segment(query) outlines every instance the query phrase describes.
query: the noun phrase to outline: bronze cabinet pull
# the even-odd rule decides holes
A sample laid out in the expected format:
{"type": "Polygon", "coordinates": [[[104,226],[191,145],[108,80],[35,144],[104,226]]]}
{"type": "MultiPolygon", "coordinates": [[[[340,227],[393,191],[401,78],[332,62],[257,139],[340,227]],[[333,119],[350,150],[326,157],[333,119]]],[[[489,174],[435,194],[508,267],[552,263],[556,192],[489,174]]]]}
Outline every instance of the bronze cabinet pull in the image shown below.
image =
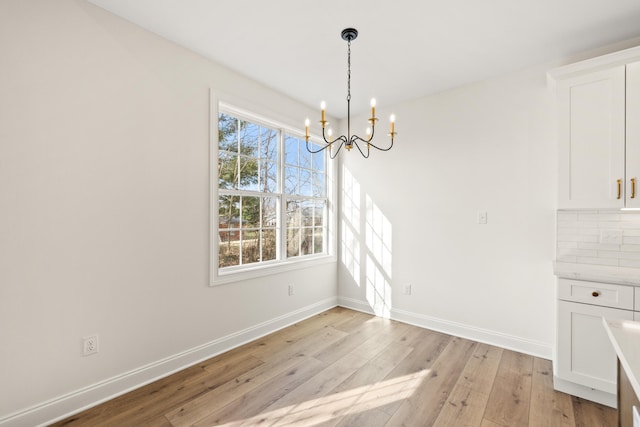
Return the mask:
{"type": "Polygon", "coordinates": [[[620,199],[621,197],[621,185],[622,181],[623,180],[619,179],[617,181],[617,199],[620,199]]]}

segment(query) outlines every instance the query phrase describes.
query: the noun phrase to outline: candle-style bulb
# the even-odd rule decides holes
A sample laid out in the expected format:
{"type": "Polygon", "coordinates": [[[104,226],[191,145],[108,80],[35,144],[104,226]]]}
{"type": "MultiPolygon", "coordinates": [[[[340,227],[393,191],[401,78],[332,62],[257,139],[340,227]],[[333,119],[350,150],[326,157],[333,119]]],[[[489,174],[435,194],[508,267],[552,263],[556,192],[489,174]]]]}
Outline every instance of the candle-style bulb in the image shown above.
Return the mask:
{"type": "Polygon", "coordinates": [[[305,127],[309,128],[308,127],[310,126],[310,122],[309,118],[306,118],[305,123],[305,127]]]}
{"type": "Polygon", "coordinates": [[[366,135],[369,136],[370,136],[371,132],[371,128],[369,127],[367,127],[366,130],[366,135]]]}
{"type": "Polygon", "coordinates": [[[327,134],[329,138],[330,139],[332,135],[332,130],[330,127],[327,131],[327,134]]]}
{"type": "Polygon", "coordinates": [[[321,104],[321,120],[323,128],[326,122],[326,114],[325,116],[326,105],[325,101],[322,101],[321,104]]]}
{"type": "Polygon", "coordinates": [[[376,102],[375,98],[372,98],[370,103],[371,105],[371,118],[374,119],[375,117],[375,110],[376,102]]]}
{"type": "Polygon", "coordinates": [[[394,131],[395,119],[395,115],[393,114],[391,114],[390,119],[390,132],[393,137],[394,131]]]}

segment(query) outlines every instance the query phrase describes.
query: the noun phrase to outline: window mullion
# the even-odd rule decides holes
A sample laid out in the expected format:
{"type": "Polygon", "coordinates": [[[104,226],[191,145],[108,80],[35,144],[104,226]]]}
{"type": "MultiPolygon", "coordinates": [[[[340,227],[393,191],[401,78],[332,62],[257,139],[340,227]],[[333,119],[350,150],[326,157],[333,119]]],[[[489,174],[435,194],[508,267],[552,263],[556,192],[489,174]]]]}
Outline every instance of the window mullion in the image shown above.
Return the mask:
{"type": "Polygon", "coordinates": [[[286,226],[286,206],[287,202],[284,193],[284,170],[285,154],[284,131],[283,129],[279,129],[278,146],[278,163],[277,167],[278,181],[277,186],[279,205],[279,212],[277,238],[277,259],[282,260],[286,259],[286,235],[287,231],[286,226]]]}

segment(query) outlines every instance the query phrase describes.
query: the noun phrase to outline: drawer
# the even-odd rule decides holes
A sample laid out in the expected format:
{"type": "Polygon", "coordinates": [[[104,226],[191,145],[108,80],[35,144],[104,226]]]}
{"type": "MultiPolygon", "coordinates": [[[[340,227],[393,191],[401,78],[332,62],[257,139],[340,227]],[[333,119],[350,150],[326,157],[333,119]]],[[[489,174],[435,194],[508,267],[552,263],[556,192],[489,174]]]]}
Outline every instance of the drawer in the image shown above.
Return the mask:
{"type": "Polygon", "coordinates": [[[558,298],[562,300],[584,303],[601,306],[633,310],[634,304],[634,286],[619,285],[596,282],[592,282],[564,279],[558,279],[558,298]]]}

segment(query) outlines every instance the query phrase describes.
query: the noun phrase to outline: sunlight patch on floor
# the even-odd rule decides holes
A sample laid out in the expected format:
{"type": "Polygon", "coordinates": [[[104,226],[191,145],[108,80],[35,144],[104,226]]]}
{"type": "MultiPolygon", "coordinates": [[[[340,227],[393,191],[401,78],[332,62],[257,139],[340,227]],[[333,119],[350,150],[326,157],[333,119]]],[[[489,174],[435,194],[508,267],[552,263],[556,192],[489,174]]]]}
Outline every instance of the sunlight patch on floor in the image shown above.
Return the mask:
{"type": "Polygon", "coordinates": [[[383,406],[409,398],[431,372],[427,369],[411,374],[341,392],[310,400],[278,409],[246,419],[229,422],[222,426],[229,427],[258,425],[265,426],[311,426],[327,422],[334,419],[355,414],[383,406]]]}

